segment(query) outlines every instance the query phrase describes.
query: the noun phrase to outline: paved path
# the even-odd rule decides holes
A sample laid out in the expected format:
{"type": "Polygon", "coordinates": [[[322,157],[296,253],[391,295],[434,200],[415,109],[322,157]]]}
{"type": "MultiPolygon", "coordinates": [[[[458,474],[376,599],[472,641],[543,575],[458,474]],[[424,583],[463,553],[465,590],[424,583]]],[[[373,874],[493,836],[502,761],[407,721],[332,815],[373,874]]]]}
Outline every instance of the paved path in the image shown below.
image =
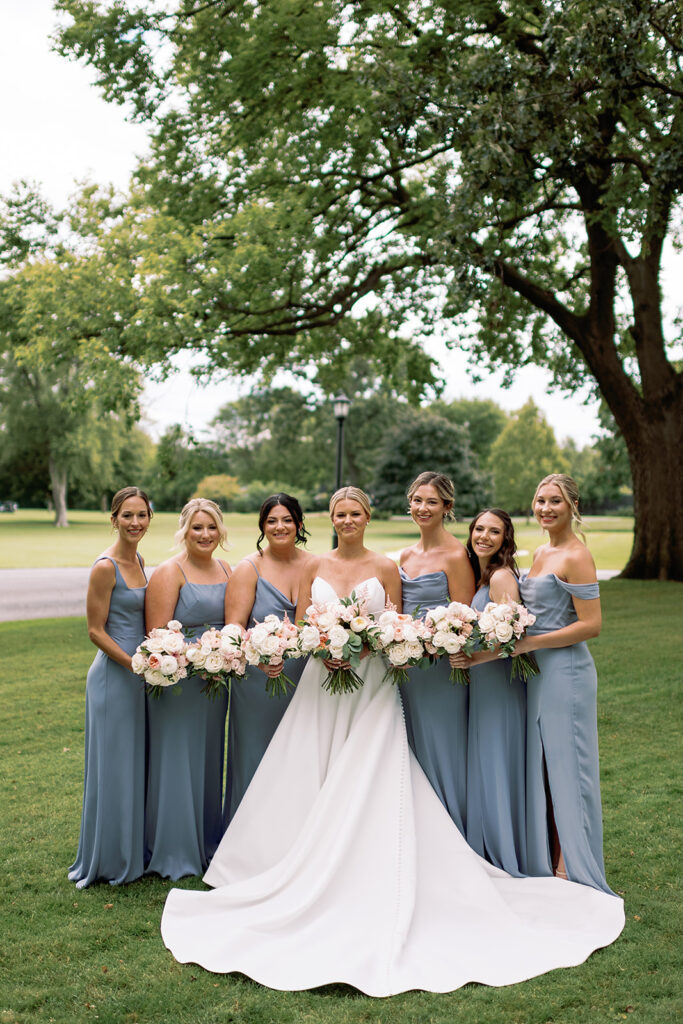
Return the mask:
{"type": "MultiPolygon", "coordinates": [[[[34,569],[10,569],[0,570],[0,621],[11,621],[46,618],[84,616],[89,568],[38,568],[34,569]]],[[[618,570],[600,570],[598,574],[599,579],[607,579],[618,574],[618,570]]],[[[154,570],[146,567],[148,575],[154,570]]]]}

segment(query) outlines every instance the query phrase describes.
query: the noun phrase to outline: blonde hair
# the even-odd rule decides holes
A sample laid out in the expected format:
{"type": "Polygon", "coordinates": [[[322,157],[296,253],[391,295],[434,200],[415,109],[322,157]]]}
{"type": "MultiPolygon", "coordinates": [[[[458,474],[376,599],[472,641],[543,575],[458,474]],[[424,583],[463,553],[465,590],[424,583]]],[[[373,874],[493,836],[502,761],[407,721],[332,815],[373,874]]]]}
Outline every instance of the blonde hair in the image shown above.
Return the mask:
{"type": "Polygon", "coordinates": [[[218,529],[220,538],[219,543],[221,547],[226,548],[227,533],[221,510],[213,500],[199,497],[189,500],[181,511],[179,518],[179,528],[174,536],[174,544],[178,547],[184,546],[194,515],[199,512],[205,512],[213,519],[218,529]]]}
{"type": "Polygon", "coordinates": [[[581,514],[579,510],[579,503],[580,497],[577,482],[570,476],[563,473],[552,473],[543,478],[539,483],[534,494],[532,505],[533,510],[538,493],[543,486],[553,484],[559,488],[571,511],[571,519],[576,528],[576,532],[580,535],[584,543],[587,543],[585,534],[582,528],[583,523],[581,514]]]}
{"type": "Polygon", "coordinates": [[[411,502],[414,494],[421,486],[432,486],[437,492],[439,498],[448,507],[444,515],[444,519],[455,519],[455,515],[453,511],[453,507],[455,495],[455,488],[452,480],[443,474],[432,471],[426,471],[418,475],[418,476],[412,483],[407,492],[408,501],[411,502]]]}
{"type": "Polygon", "coordinates": [[[352,500],[360,504],[367,516],[371,517],[371,509],[370,500],[367,494],[359,488],[352,486],[345,486],[334,492],[329,501],[329,508],[330,516],[333,516],[336,505],[342,500],[352,500]]]}

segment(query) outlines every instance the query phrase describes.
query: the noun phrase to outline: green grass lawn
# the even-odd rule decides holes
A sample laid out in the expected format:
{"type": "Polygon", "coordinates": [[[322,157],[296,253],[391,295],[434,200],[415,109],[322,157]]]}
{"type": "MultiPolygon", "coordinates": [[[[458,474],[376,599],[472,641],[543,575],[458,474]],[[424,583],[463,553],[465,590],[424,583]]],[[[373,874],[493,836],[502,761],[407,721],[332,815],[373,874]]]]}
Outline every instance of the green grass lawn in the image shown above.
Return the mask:
{"type": "MultiPolygon", "coordinates": [[[[446,996],[415,992],[375,1001],[341,985],[303,993],[276,993],[237,975],[215,976],[193,965],[178,965],[163,946],[158,925],[169,882],[146,878],[125,887],[96,886],[80,892],[65,877],[77,847],[82,791],[84,682],[93,651],[80,619],[0,624],[4,669],[0,682],[0,826],[5,857],[0,880],[0,1024],[135,1024],[472,1024],[592,1024],[624,1020],[654,1024],[681,1020],[680,967],[676,943],[680,925],[676,897],[681,845],[678,817],[681,789],[676,767],[681,671],[677,639],[681,618],[683,590],[675,583],[638,583],[616,580],[603,585],[604,631],[591,645],[599,670],[599,713],[607,875],[626,902],[626,928],[618,941],[577,968],[561,970],[502,990],[472,985],[446,996]]],[[[184,887],[202,887],[200,879],[180,882],[184,887]]]]}
{"type": "MultiPolygon", "coordinates": [[[[88,566],[111,542],[112,536],[108,514],[94,511],[75,511],[71,513],[69,529],[55,530],[51,514],[41,510],[22,510],[14,514],[0,514],[0,568],[22,568],[88,566]]],[[[586,531],[590,548],[599,569],[621,569],[627,561],[632,542],[633,522],[631,518],[607,517],[588,517],[586,531]]],[[[380,551],[393,553],[416,541],[418,532],[407,515],[404,519],[372,520],[366,535],[368,545],[380,551]]],[[[178,520],[176,513],[156,513],[140,550],[148,565],[155,565],[174,554],[173,538],[178,520]]],[[[230,548],[226,557],[233,565],[254,549],[258,534],[257,515],[228,514],[226,520],[230,548]]],[[[515,525],[518,548],[528,553],[519,557],[520,567],[530,566],[532,553],[543,540],[543,534],[533,521],[517,519],[515,525]]],[[[322,552],[330,548],[331,528],[327,513],[313,513],[305,518],[312,536],[307,547],[314,552],[322,552]]],[[[457,523],[452,529],[463,541],[467,536],[467,523],[457,523]]]]}

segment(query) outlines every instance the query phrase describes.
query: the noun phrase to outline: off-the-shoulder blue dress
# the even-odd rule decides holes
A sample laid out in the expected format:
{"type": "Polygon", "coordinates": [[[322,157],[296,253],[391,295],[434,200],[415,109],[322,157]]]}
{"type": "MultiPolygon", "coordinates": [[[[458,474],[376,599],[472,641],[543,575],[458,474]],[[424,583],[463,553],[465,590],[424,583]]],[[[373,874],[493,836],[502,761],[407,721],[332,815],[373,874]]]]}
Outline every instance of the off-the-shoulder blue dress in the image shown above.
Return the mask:
{"type": "MultiPolygon", "coordinates": [[[[527,683],[527,868],[530,875],[547,875],[552,873],[544,772],[546,766],[555,821],[569,879],[610,893],[604,867],[597,724],[597,676],[593,660],[585,641],[565,647],[535,651],[540,673],[527,683]]],[[[520,590],[523,602],[536,617],[536,622],[527,632],[532,635],[554,631],[578,620],[572,599],[593,600],[599,598],[599,584],[568,584],[552,573],[520,580],[520,590]]]]}
{"type": "MultiPolygon", "coordinates": [[[[102,880],[117,884],[133,881],[143,874],[145,777],[145,698],[143,680],[99,650],[88,672],[86,688],[84,797],[79,845],[75,861],[67,875],[80,888],[102,880]]],[[[132,655],[145,636],[144,605],[146,586],[135,588],[128,587],[114,559],[109,559],[114,565],[116,577],[112,592],[105,630],[126,653],[132,655]]]]}
{"type": "MultiPolygon", "coordinates": [[[[267,676],[257,667],[248,667],[244,677],[232,685],[229,714],[227,771],[224,807],[224,824],[227,828],[292,698],[294,690],[290,689],[287,694],[272,696],[266,690],[267,676]]],[[[295,622],[295,605],[273,584],[260,575],[255,565],[251,562],[257,575],[255,597],[248,623],[249,628],[272,613],[282,618],[286,615],[295,622]]],[[[286,661],[283,672],[296,684],[303,670],[305,659],[286,661]]]]}
{"type": "MultiPolygon", "coordinates": [[[[470,668],[467,788],[467,839],[470,846],[492,863],[515,876],[526,875],[525,755],[526,747],[526,694],[524,684],[518,680],[511,680],[511,659],[499,659],[470,668]]],[[[478,588],[471,606],[481,612],[490,601],[489,586],[478,588]]]]}
{"type": "MultiPolygon", "coordinates": [[[[181,693],[174,692],[175,686],[164,690],[159,698],[148,697],[149,757],[145,835],[147,851],[146,874],[154,873],[174,879],[203,873],[222,838],[222,790],[227,692],[212,699],[201,692],[205,681],[196,677],[180,681],[181,693]]],[[[191,637],[210,627],[223,628],[227,572],[225,582],[212,584],[184,582],[172,617],[182,622],[184,635],[191,637]]]]}
{"type": "MultiPolygon", "coordinates": [[[[466,794],[468,707],[468,687],[450,682],[450,665],[447,658],[443,656],[425,670],[416,668],[409,670],[410,680],[400,687],[409,743],[432,786],[462,834],[466,835],[466,794]]],[[[422,618],[428,609],[450,603],[447,574],[442,571],[427,573],[411,578],[401,569],[403,610],[412,615],[417,608],[422,618]]]]}

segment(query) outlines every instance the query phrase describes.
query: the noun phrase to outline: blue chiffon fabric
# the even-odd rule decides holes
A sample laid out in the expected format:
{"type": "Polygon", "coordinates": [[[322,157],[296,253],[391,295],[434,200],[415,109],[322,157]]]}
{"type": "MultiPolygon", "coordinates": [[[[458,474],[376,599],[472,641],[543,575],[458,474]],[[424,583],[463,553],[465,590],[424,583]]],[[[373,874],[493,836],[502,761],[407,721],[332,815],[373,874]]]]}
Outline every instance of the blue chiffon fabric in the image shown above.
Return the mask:
{"type": "MultiPolygon", "coordinates": [[[[80,889],[102,880],[117,885],[132,881],[143,874],[145,777],[145,705],[144,684],[140,678],[98,650],[87,676],[85,722],[85,771],[83,804],[79,844],[75,863],[69,868],[68,876],[80,889]]],[[[114,566],[116,577],[105,627],[107,633],[127,654],[133,654],[145,636],[144,603],[146,586],[135,588],[128,587],[115,561],[107,556],[114,566]]]]}
{"type": "MultiPolygon", "coordinates": [[[[145,835],[147,855],[146,873],[175,879],[204,872],[222,837],[222,793],[225,729],[228,698],[225,692],[212,699],[200,692],[205,682],[199,678],[184,679],[176,686],[164,690],[159,698],[148,697],[149,757],[145,835]]],[[[189,637],[200,634],[208,627],[222,628],[224,622],[225,582],[213,584],[184,582],[172,617],[183,623],[183,633],[189,637]]]]}
{"type": "MultiPolygon", "coordinates": [[[[266,676],[258,667],[250,666],[242,679],[233,683],[231,690],[228,735],[228,749],[226,787],[224,806],[224,828],[229,824],[293,696],[293,687],[284,695],[270,696],[266,690],[266,676]]],[[[295,621],[295,605],[273,584],[262,577],[254,565],[257,576],[255,597],[248,623],[249,628],[265,619],[268,614],[274,614],[281,618],[287,615],[291,621],[295,621]]],[[[285,661],[284,672],[293,683],[297,683],[303,670],[305,659],[285,661]]]]}
{"type": "MultiPolygon", "coordinates": [[[[525,755],[526,741],[526,694],[524,684],[518,680],[511,680],[511,659],[499,659],[472,668],[470,672],[467,785],[467,840],[470,846],[494,865],[517,877],[526,874],[525,755]]],[[[477,590],[471,606],[481,612],[490,600],[489,587],[484,585],[477,590]]]]}
{"type": "MultiPolygon", "coordinates": [[[[414,668],[409,670],[409,681],[400,687],[409,744],[437,795],[462,834],[466,834],[467,778],[468,687],[450,681],[450,664],[444,656],[425,669],[414,668]]],[[[412,614],[416,612],[423,618],[428,609],[450,603],[446,573],[442,571],[427,573],[411,579],[401,568],[403,611],[412,614]]]]}
{"type": "MultiPolygon", "coordinates": [[[[604,867],[597,725],[597,677],[594,663],[586,644],[582,642],[566,647],[535,651],[540,673],[527,683],[527,865],[529,875],[552,875],[551,855],[544,778],[545,764],[555,821],[569,879],[610,893],[604,867]]],[[[599,598],[599,584],[568,584],[552,574],[522,579],[520,587],[523,602],[537,618],[528,635],[550,632],[578,620],[571,597],[587,600],[599,598]]]]}

